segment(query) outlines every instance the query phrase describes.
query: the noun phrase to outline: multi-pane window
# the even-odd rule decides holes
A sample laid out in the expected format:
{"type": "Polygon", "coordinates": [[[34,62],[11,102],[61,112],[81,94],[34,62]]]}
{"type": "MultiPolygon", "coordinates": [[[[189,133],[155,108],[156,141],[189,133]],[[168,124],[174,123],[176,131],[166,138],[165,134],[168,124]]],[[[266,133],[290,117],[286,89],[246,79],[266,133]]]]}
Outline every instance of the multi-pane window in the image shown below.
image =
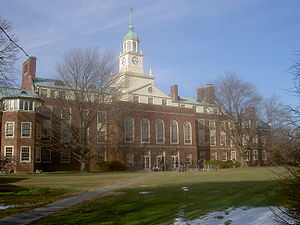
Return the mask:
{"type": "Polygon", "coordinates": [[[159,143],[164,143],[164,124],[162,120],[157,120],[156,125],[156,142],[159,143]]]}
{"type": "Polygon", "coordinates": [[[187,154],[185,157],[186,165],[192,165],[192,154],[187,154]]]}
{"type": "Polygon", "coordinates": [[[61,119],[68,123],[72,122],[71,121],[71,109],[66,108],[62,108],[64,109],[61,109],[61,119]]]}
{"type": "Polygon", "coordinates": [[[61,124],[61,141],[64,142],[69,142],[71,138],[71,133],[69,129],[65,124],[61,124]]]}
{"type": "Polygon", "coordinates": [[[70,163],[71,157],[70,150],[68,149],[65,149],[61,150],[61,162],[64,163],[70,163]]]}
{"type": "Polygon", "coordinates": [[[226,132],[226,126],[225,121],[221,121],[220,124],[221,132],[226,132]]]}
{"type": "Polygon", "coordinates": [[[258,160],[258,150],[253,150],[253,160],[256,161],[258,160]]]}
{"type": "Polygon", "coordinates": [[[215,121],[211,120],[209,122],[209,129],[212,130],[216,130],[216,126],[215,121]]]}
{"type": "Polygon", "coordinates": [[[153,98],[148,98],[148,104],[153,104],[153,98]]]}
{"type": "Polygon", "coordinates": [[[236,161],[236,151],[231,151],[231,158],[229,158],[233,161],[236,161]]]}
{"type": "Polygon", "coordinates": [[[167,100],[166,99],[162,99],[162,105],[165,106],[167,105],[167,100]]]}
{"type": "Polygon", "coordinates": [[[258,138],[257,137],[253,137],[253,144],[258,144],[258,138]]]}
{"type": "Polygon", "coordinates": [[[44,163],[51,163],[51,150],[47,148],[41,148],[41,162],[44,163]]]}
{"type": "Polygon", "coordinates": [[[107,161],[107,158],[106,151],[102,150],[98,150],[97,153],[97,161],[100,162],[107,161]]]}
{"type": "Polygon", "coordinates": [[[196,112],[197,107],[196,106],[192,106],[193,110],[196,112]]]}
{"type": "Polygon", "coordinates": [[[31,150],[30,146],[21,146],[20,153],[20,161],[23,162],[30,162],[30,154],[31,154],[30,150],[31,150]]]}
{"type": "Polygon", "coordinates": [[[19,109],[21,110],[28,111],[32,111],[33,109],[33,101],[27,100],[20,100],[20,102],[19,109]]]}
{"type": "Polygon", "coordinates": [[[264,136],[261,137],[261,142],[264,147],[267,143],[266,138],[265,136],[264,136]]]}
{"type": "Polygon", "coordinates": [[[216,146],[216,136],[215,132],[211,132],[210,135],[210,145],[212,146],[216,146]]]}
{"type": "Polygon", "coordinates": [[[125,142],[133,142],[134,138],[134,122],[132,118],[127,118],[125,121],[125,142]]]}
{"type": "Polygon", "coordinates": [[[243,135],[242,138],[242,145],[244,146],[248,145],[249,141],[249,136],[247,135],[243,135]]]}
{"type": "Polygon", "coordinates": [[[264,150],[262,152],[262,160],[266,161],[267,159],[267,152],[268,151],[264,150]]]}
{"type": "Polygon", "coordinates": [[[66,97],[65,91],[58,91],[58,95],[59,99],[60,99],[64,100],[66,97]]]}
{"type": "Polygon", "coordinates": [[[43,97],[47,97],[47,89],[40,89],[40,96],[43,97]]]}
{"type": "Polygon", "coordinates": [[[201,145],[205,145],[205,120],[198,120],[198,134],[199,144],[201,145]]]}
{"type": "Polygon", "coordinates": [[[5,137],[10,138],[14,137],[14,122],[6,122],[5,125],[5,137]]]}
{"type": "Polygon", "coordinates": [[[192,142],[192,130],[191,123],[187,121],[184,124],[184,143],[187,144],[191,144],[192,142]]]}
{"type": "Polygon", "coordinates": [[[36,147],[35,150],[35,161],[38,163],[42,162],[41,161],[41,148],[40,147],[36,147]]]}
{"type": "Polygon", "coordinates": [[[19,100],[17,99],[8,99],[10,100],[5,100],[5,110],[17,110],[19,109],[18,104],[19,100]]]}
{"type": "Polygon", "coordinates": [[[127,153],[126,158],[127,166],[128,168],[133,167],[134,163],[133,159],[134,161],[134,155],[131,153],[127,153]]]}
{"type": "Polygon", "coordinates": [[[31,122],[22,122],[21,125],[21,138],[30,138],[31,136],[31,122]]]}
{"type": "Polygon", "coordinates": [[[173,120],[174,121],[171,121],[170,125],[170,129],[171,143],[173,144],[177,144],[178,142],[178,126],[177,122],[173,120]]]}
{"type": "Polygon", "coordinates": [[[13,148],[15,147],[11,146],[5,146],[4,149],[4,156],[7,158],[12,158],[13,156],[13,148]]]}
{"type": "Polygon", "coordinates": [[[102,130],[100,131],[99,132],[97,138],[98,138],[98,142],[105,142],[106,138],[106,132],[102,130]]]}
{"type": "Polygon", "coordinates": [[[51,90],[50,93],[50,97],[52,98],[56,98],[56,90],[51,90]]]}
{"type": "Polygon", "coordinates": [[[133,102],[138,103],[139,103],[139,96],[133,96],[133,102]]]}
{"type": "Polygon", "coordinates": [[[222,158],[222,161],[227,161],[227,152],[222,152],[222,156],[221,154],[222,158]]]}
{"type": "Polygon", "coordinates": [[[222,147],[226,146],[226,135],[225,134],[221,134],[220,139],[220,144],[222,147]]]}
{"type": "Polygon", "coordinates": [[[245,160],[248,161],[250,161],[250,150],[245,150],[245,154],[244,157],[245,155],[245,160]]]}
{"type": "Polygon", "coordinates": [[[217,152],[211,152],[211,160],[217,160],[217,152]]]}
{"type": "Polygon", "coordinates": [[[149,123],[150,122],[146,119],[142,119],[141,124],[141,142],[144,143],[148,143],[150,140],[149,123]]]}
{"type": "Polygon", "coordinates": [[[97,123],[105,123],[106,121],[106,112],[102,111],[101,112],[97,112],[97,123]]]}

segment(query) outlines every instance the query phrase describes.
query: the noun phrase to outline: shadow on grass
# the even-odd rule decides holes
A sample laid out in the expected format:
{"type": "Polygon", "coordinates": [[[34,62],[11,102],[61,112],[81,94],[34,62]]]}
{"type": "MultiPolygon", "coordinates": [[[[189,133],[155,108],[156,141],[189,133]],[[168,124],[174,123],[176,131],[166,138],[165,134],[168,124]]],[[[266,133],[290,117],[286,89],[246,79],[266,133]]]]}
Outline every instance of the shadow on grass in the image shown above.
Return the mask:
{"type": "Polygon", "coordinates": [[[185,186],[190,190],[186,191],[182,190],[182,185],[173,184],[155,187],[150,185],[146,187],[128,188],[120,190],[125,193],[117,196],[104,197],[85,202],[56,214],[37,221],[32,224],[132,224],[172,224],[180,211],[186,219],[194,219],[207,213],[232,208],[244,206],[255,207],[267,206],[277,204],[281,201],[276,194],[276,190],[277,185],[276,181],[244,181],[242,182],[195,182],[185,183],[185,186]],[[142,195],[138,192],[151,192],[151,194],[146,194],[142,195]]]}
{"type": "Polygon", "coordinates": [[[24,178],[10,177],[0,177],[0,186],[1,184],[5,184],[12,183],[22,181],[27,179],[29,178],[24,178]]]}

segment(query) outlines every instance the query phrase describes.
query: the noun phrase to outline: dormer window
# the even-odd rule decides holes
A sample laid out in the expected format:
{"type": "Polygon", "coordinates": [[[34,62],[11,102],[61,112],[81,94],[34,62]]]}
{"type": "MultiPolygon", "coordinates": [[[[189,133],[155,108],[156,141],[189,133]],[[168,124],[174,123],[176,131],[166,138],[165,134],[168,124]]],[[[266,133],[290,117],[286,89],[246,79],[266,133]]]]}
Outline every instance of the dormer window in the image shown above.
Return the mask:
{"type": "Polygon", "coordinates": [[[47,97],[47,89],[40,89],[40,96],[43,97],[47,97]]]}

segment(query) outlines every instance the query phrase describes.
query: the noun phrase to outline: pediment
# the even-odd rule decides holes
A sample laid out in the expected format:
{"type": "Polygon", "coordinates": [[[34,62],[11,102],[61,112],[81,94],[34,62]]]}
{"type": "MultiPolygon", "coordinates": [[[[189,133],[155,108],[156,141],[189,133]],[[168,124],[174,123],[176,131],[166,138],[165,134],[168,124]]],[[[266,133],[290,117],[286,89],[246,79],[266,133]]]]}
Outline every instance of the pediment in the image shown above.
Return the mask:
{"type": "Polygon", "coordinates": [[[154,85],[150,83],[135,89],[128,92],[128,94],[138,95],[149,96],[164,98],[172,98],[169,95],[164,92],[154,85]]]}

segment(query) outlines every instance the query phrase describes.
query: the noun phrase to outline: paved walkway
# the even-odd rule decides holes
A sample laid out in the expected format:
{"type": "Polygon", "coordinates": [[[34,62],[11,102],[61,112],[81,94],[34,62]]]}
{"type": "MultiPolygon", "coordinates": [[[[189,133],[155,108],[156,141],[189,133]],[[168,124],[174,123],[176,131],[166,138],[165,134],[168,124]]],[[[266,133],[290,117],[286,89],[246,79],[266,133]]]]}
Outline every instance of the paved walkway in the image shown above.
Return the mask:
{"type": "Polygon", "coordinates": [[[118,183],[100,188],[80,194],[76,196],[71,197],[55,202],[49,204],[45,206],[28,211],[16,214],[12,216],[7,217],[0,219],[0,225],[24,225],[36,220],[72,206],[81,202],[89,199],[94,198],[98,195],[110,191],[121,188],[128,185],[141,180],[151,174],[147,174],[137,177],[118,183]]]}

